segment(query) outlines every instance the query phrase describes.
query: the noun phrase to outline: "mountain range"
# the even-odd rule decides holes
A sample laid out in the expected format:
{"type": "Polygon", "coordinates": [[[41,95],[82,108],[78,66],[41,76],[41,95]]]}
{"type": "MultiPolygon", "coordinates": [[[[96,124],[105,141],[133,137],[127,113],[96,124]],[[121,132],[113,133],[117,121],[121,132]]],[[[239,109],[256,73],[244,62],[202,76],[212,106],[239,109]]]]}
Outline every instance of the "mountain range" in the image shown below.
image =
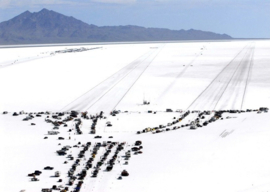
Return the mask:
{"type": "Polygon", "coordinates": [[[174,30],[159,28],[148,28],[130,25],[124,26],[103,26],[101,27],[83,22],[73,17],[69,17],[51,10],[43,9],[41,11],[32,13],[27,11],[9,20],[0,23],[0,45],[32,44],[55,43],[65,43],[98,42],[113,42],[136,41],[161,41],[184,40],[208,40],[231,39],[233,38],[231,36],[224,34],[219,34],[192,29],[188,30],[174,30]]]}

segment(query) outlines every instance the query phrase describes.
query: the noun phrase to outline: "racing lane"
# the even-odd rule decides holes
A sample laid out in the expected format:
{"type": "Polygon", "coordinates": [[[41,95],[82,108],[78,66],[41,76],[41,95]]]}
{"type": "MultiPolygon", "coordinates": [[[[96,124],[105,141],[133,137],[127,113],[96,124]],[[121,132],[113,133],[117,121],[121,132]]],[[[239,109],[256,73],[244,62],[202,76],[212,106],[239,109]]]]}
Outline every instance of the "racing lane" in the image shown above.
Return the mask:
{"type": "Polygon", "coordinates": [[[213,80],[206,88],[191,104],[187,109],[196,110],[204,110],[227,109],[241,109],[242,107],[245,96],[245,94],[248,83],[250,71],[252,68],[253,59],[255,43],[251,43],[244,47],[223,69],[213,80]]]}
{"type": "Polygon", "coordinates": [[[72,110],[83,111],[87,111],[91,113],[96,113],[100,111],[107,112],[114,110],[128,92],[144,72],[152,62],[162,49],[164,45],[160,45],[158,49],[152,49],[143,55],[114,74],[90,90],[86,93],[70,103],[60,111],[68,111],[72,110]]]}

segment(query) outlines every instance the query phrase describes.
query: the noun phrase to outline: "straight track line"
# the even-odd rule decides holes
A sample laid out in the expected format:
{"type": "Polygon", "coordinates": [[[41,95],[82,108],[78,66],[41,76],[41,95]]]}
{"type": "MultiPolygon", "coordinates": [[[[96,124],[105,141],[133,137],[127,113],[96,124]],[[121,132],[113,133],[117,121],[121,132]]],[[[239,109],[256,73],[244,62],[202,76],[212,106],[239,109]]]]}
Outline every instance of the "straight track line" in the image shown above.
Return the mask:
{"type": "Polygon", "coordinates": [[[251,57],[251,59],[248,72],[247,80],[246,80],[244,92],[241,105],[241,110],[242,110],[246,95],[248,85],[250,81],[252,69],[253,69],[254,61],[254,56],[255,48],[255,44],[253,50],[251,57]]]}
{"type": "Polygon", "coordinates": [[[138,80],[146,70],[151,64],[155,59],[164,47],[164,46],[167,44],[163,45],[163,47],[162,47],[151,61],[139,76],[129,88],[119,101],[117,103],[113,109],[114,110],[126,95],[138,80]]]}
{"type": "MultiPolygon", "coordinates": [[[[130,71],[123,77],[115,84],[107,91],[101,96],[100,96],[98,100],[97,100],[86,109],[88,110],[93,106],[101,99],[108,93],[117,85],[125,78],[133,71],[139,66],[141,65],[139,64],[137,65],[135,66],[137,67],[135,67],[130,71]]],[[[141,62],[145,61],[148,57],[147,57],[141,62]]]]}
{"type": "MultiPolygon", "coordinates": [[[[148,51],[148,52],[142,55],[141,55],[132,62],[129,64],[125,66],[119,70],[115,73],[110,76],[95,86],[86,92],[82,95],[77,98],[61,109],[61,111],[65,111],[69,109],[66,108],[74,103],[80,99],[85,96],[91,91],[92,91],[96,88],[101,85],[108,80],[119,73],[126,68],[130,67],[130,66],[134,65],[134,63],[138,62],[141,57],[143,57],[151,52],[152,51],[148,51]]],[[[135,66],[139,65],[139,63],[136,65],[135,66]]]]}
{"type": "Polygon", "coordinates": [[[216,81],[220,76],[220,75],[224,73],[224,72],[233,62],[246,48],[249,45],[246,45],[242,50],[238,52],[234,58],[221,70],[218,74],[210,83],[197,97],[188,107],[186,110],[188,110],[200,97],[201,99],[201,97],[216,81]]]}
{"type": "MultiPolygon", "coordinates": [[[[230,79],[226,85],[226,86],[219,98],[214,107],[214,109],[215,109],[219,102],[222,97],[227,89],[229,85],[236,73],[240,66],[244,64],[242,64],[243,62],[243,60],[247,57],[244,56],[241,61],[240,63],[239,61],[239,63],[233,74],[230,79]]],[[[249,54],[248,50],[247,53],[245,55],[249,54]]]]}

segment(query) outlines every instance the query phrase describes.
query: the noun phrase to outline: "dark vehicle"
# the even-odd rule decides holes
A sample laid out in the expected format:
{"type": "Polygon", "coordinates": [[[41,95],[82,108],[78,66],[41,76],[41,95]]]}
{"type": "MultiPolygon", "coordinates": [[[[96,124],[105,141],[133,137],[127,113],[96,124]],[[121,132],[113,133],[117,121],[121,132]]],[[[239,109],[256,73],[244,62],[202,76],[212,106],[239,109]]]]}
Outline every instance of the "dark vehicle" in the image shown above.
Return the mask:
{"type": "Polygon", "coordinates": [[[112,167],[114,166],[111,165],[107,166],[106,170],[109,171],[110,171],[114,168],[112,167]]]}
{"type": "Polygon", "coordinates": [[[44,192],[52,192],[52,189],[45,188],[40,191],[44,192]]]}
{"type": "Polygon", "coordinates": [[[125,170],[123,170],[121,174],[121,176],[129,176],[129,173],[125,170]]]}
{"type": "Polygon", "coordinates": [[[166,112],[173,112],[173,110],[171,109],[166,109],[166,112]]]}
{"type": "Polygon", "coordinates": [[[45,170],[53,170],[55,168],[48,166],[43,169],[45,170]]]}
{"type": "Polygon", "coordinates": [[[138,146],[142,144],[142,141],[136,141],[135,144],[135,146],[138,146]]]}
{"type": "Polygon", "coordinates": [[[37,170],[33,173],[36,175],[40,175],[42,172],[38,170],[37,170]]]}
{"type": "Polygon", "coordinates": [[[62,150],[58,150],[60,151],[57,151],[58,155],[62,156],[67,154],[66,153],[66,152],[62,150]]]}
{"type": "Polygon", "coordinates": [[[138,147],[134,147],[130,149],[133,151],[138,151],[140,149],[138,147]]]}

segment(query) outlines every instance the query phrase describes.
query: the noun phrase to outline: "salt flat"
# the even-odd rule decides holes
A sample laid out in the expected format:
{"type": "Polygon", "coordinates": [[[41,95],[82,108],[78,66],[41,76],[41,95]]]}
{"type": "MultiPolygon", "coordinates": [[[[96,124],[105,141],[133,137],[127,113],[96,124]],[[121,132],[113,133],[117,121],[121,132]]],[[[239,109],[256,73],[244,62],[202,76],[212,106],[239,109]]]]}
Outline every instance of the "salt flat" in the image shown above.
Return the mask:
{"type": "MultiPolygon", "coordinates": [[[[119,160],[111,172],[102,171],[97,178],[91,178],[89,172],[80,191],[184,191],[188,192],[203,191],[268,191],[270,187],[269,181],[270,173],[268,149],[270,145],[269,138],[269,113],[224,113],[221,119],[204,127],[192,130],[187,126],[172,131],[173,126],[167,126],[171,130],[157,134],[147,133],[139,135],[135,133],[149,127],[155,127],[178,119],[186,110],[237,110],[256,109],[260,107],[270,107],[269,48],[270,50],[270,40],[248,41],[151,43],[147,44],[126,44],[38,47],[0,49],[0,84],[1,90],[0,101],[1,161],[1,191],[39,191],[43,188],[58,184],[56,178],[51,177],[57,169],[62,172],[63,183],[58,183],[64,185],[68,182],[67,172],[73,162],[63,164],[67,157],[59,157],[55,152],[65,145],[90,142],[95,143],[109,140],[117,142],[126,142],[124,149],[119,156],[119,160]],[[22,111],[29,112],[49,111],[54,112],[76,110],[94,114],[104,111],[107,119],[100,119],[97,124],[97,135],[101,135],[103,139],[94,139],[94,134],[89,134],[92,120],[83,120],[82,135],[76,134],[73,121],[67,123],[67,127],[60,126],[60,135],[48,137],[47,132],[52,130],[53,126],[43,121],[48,115],[51,120],[53,114],[43,115],[28,121],[22,121],[27,115],[12,116],[13,112],[22,111]],[[133,146],[136,140],[141,140],[143,144],[142,155],[133,155],[128,165],[123,165],[125,161],[120,157],[133,146]],[[31,182],[26,175],[38,169],[43,172],[38,182],[31,182]],[[92,49],[82,52],[51,54],[59,50],[76,49],[81,47],[92,49]],[[116,180],[123,169],[127,169],[131,176],[120,180],[116,180]],[[42,168],[49,165],[55,167],[55,171],[47,172],[42,168]],[[120,114],[113,116],[108,114],[113,110],[122,110],[120,114]],[[168,108],[182,112],[165,113],[168,108]],[[150,105],[143,105],[143,100],[149,101],[150,105]],[[105,126],[108,121],[112,122],[112,127],[105,126]],[[58,136],[63,136],[65,140],[57,140],[58,136]],[[146,113],[150,110],[157,113],[146,113]],[[6,115],[1,113],[8,110],[6,115]],[[71,133],[67,129],[73,129],[71,133]],[[43,139],[46,135],[49,139],[43,139]]],[[[179,126],[189,124],[197,117],[198,113],[193,113],[175,125],[179,126]]],[[[76,157],[81,148],[71,148],[70,153],[76,157]]],[[[77,170],[83,170],[84,159],[77,170]]],[[[102,147],[98,158],[106,150],[102,147]]],[[[205,118],[213,117],[213,113],[205,118]]],[[[90,153],[85,155],[88,159],[90,153]]]]}
{"type": "MultiPolygon", "coordinates": [[[[2,91],[1,98],[1,110],[19,110],[23,109],[36,111],[41,110],[68,110],[72,107],[79,110],[94,110],[131,109],[138,110],[138,106],[142,103],[143,98],[150,100],[153,108],[161,109],[168,108],[197,109],[207,109],[240,108],[259,107],[269,99],[269,90],[264,87],[269,87],[270,81],[267,75],[269,71],[267,64],[269,57],[268,51],[269,41],[232,41],[230,42],[207,42],[148,44],[98,45],[101,49],[94,50],[78,53],[69,53],[50,56],[50,52],[75,47],[52,47],[1,49],[1,65],[5,66],[9,61],[18,60],[18,64],[9,65],[9,67],[2,67],[0,73],[2,91]],[[112,94],[115,101],[110,102],[110,107],[102,107],[107,101],[112,99],[112,94]],[[28,58],[36,57],[32,60],[24,61],[28,58]],[[21,64],[19,58],[23,58],[21,64]],[[44,58],[35,58],[45,56],[44,58]]],[[[93,45],[90,47],[98,47],[93,45]]]]}

